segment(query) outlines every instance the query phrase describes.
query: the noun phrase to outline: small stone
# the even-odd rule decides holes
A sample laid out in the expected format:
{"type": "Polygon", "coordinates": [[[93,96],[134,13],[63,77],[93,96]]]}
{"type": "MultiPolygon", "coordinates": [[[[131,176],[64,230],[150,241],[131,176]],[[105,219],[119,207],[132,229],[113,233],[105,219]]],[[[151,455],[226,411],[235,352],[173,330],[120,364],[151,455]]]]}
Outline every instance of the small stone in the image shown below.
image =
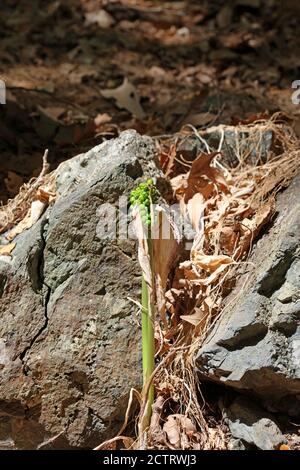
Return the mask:
{"type": "Polygon", "coordinates": [[[272,450],[277,449],[279,445],[285,443],[285,439],[278,426],[274,421],[272,417],[258,406],[246,398],[240,396],[226,411],[230,431],[233,437],[240,440],[244,443],[262,450],[272,450]]]}

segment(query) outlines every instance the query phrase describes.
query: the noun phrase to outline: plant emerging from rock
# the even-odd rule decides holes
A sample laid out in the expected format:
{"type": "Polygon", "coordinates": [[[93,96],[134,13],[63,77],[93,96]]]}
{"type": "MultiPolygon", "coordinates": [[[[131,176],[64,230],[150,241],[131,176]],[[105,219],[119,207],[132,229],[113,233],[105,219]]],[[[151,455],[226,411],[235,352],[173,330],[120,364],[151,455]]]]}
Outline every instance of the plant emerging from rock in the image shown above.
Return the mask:
{"type": "Polygon", "coordinates": [[[159,194],[152,179],[148,179],[146,182],[142,183],[130,193],[130,202],[133,210],[141,223],[138,225],[142,226],[142,232],[144,240],[144,250],[148,261],[146,271],[146,275],[143,265],[142,284],[142,346],[143,368],[143,395],[146,405],[142,419],[142,431],[144,431],[149,425],[154,397],[154,384],[149,382],[154,378],[152,377],[155,366],[155,348],[154,333],[155,307],[153,297],[153,279],[154,275],[153,256],[153,245],[151,237],[151,228],[154,222],[154,216],[153,205],[157,200],[159,194]]]}

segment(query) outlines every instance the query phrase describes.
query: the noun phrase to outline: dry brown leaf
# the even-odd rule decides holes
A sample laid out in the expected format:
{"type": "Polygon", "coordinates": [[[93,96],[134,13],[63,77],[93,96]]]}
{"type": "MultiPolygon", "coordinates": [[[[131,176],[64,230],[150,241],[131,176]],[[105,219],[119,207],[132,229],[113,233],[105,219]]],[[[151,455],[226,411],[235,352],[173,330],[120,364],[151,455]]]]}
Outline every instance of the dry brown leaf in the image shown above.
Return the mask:
{"type": "Polygon", "coordinates": [[[202,278],[190,280],[192,281],[191,282],[197,285],[209,286],[210,285],[216,282],[224,271],[231,265],[229,264],[222,264],[208,277],[201,279],[202,278]]]}
{"type": "Polygon", "coordinates": [[[180,448],[180,429],[178,421],[176,415],[169,415],[166,422],[163,427],[163,430],[167,435],[170,444],[176,448],[180,448]]]}
{"type": "Polygon", "coordinates": [[[184,278],[189,280],[189,281],[197,279],[199,279],[199,275],[196,274],[193,270],[193,265],[192,261],[185,261],[181,263],[180,264],[180,269],[182,269],[184,273],[184,278]]]}
{"type": "Polygon", "coordinates": [[[211,163],[216,156],[220,154],[219,152],[213,152],[215,153],[207,154],[203,153],[199,155],[197,159],[193,162],[188,178],[187,182],[188,186],[185,192],[184,201],[185,199],[186,204],[190,198],[196,193],[201,193],[205,199],[209,199],[214,191],[214,184],[220,187],[220,189],[226,193],[229,193],[228,184],[224,176],[221,171],[217,169],[210,166],[211,163]]]}
{"type": "Polygon", "coordinates": [[[197,433],[196,427],[195,426],[191,420],[186,416],[182,415],[181,418],[181,425],[183,429],[183,430],[187,435],[187,436],[191,437],[195,434],[197,433]]]}
{"type": "Polygon", "coordinates": [[[189,417],[182,414],[174,414],[168,416],[166,422],[163,427],[163,431],[167,434],[167,438],[171,445],[171,448],[180,449],[186,449],[193,448],[195,441],[199,441],[199,434],[195,426],[189,417]]]}
{"type": "Polygon", "coordinates": [[[102,28],[104,29],[108,29],[115,24],[115,20],[114,19],[106,10],[102,9],[101,10],[89,12],[88,11],[85,15],[86,22],[85,20],[86,25],[96,24],[102,28]]]}
{"type": "Polygon", "coordinates": [[[186,207],[189,217],[193,227],[197,232],[202,230],[200,229],[203,228],[203,223],[204,211],[206,206],[204,196],[200,193],[195,193],[188,201],[186,207]]]}
{"type": "Polygon", "coordinates": [[[214,272],[216,270],[222,265],[226,265],[233,264],[234,260],[230,257],[226,255],[206,255],[199,253],[193,253],[192,255],[193,263],[197,265],[197,267],[199,267],[205,270],[210,272],[214,272]]]}
{"type": "Polygon", "coordinates": [[[169,274],[172,267],[176,262],[180,251],[181,241],[178,230],[169,214],[160,206],[156,205],[154,214],[153,205],[151,208],[153,224],[151,228],[152,253],[152,266],[151,268],[147,229],[144,225],[140,215],[138,207],[135,207],[133,211],[133,226],[134,232],[138,240],[138,258],[143,274],[145,280],[149,288],[150,295],[152,295],[162,319],[166,325],[167,323],[165,316],[166,308],[166,300],[165,295],[169,274]]]}
{"type": "Polygon", "coordinates": [[[16,245],[16,243],[9,243],[9,244],[1,246],[0,247],[0,256],[12,256],[11,254],[14,249],[16,245]]]}
{"type": "Polygon", "coordinates": [[[220,249],[225,253],[230,256],[233,254],[238,242],[239,238],[239,231],[233,226],[226,226],[221,229],[219,243],[220,241],[220,249]]]}
{"type": "Polygon", "coordinates": [[[116,105],[121,109],[125,109],[131,113],[131,114],[139,119],[143,119],[145,116],[144,110],[142,108],[138,94],[133,84],[129,82],[127,78],[125,78],[123,84],[117,88],[113,89],[99,90],[104,98],[112,98],[116,100],[116,105]]]}
{"type": "Polygon", "coordinates": [[[185,321],[195,326],[199,325],[200,322],[206,317],[206,313],[202,310],[199,308],[195,308],[195,313],[190,315],[182,315],[180,318],[185,321]]]}

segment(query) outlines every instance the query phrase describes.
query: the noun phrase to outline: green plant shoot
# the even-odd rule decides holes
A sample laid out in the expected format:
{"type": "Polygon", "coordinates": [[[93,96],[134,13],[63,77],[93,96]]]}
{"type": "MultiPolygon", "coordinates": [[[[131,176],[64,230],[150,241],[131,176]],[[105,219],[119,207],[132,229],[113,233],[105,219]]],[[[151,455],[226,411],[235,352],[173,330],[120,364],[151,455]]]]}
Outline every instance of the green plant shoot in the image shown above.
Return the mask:
{"type": "MultiPolygon", "coordinates": [[[[146,389],[155,367],[155,353],[154,330],[154,323],[155,309],[150,295],[148,286],[143,275],[142,280],[142,345],[143,367],[143,376],[144,390],[146,389]]],[[[135,207],[137,206],[143,222],[150,233],[151,225],[153,222],[151,218],[151,205],[157,201],[158,196],[158,192],[155,187],[152,179],[148,179],[145,183],[141,183],[138,187],[131,192],[130,199],[131,206],[135,207]]],[[[145,413],[145,428],[150,424],[151,413],[154,400],[154,387],[152,383],[148,390],[147,403],[145,413]]],[[[153,249],[151,236],[147,235],[147,240],[151,271],[153,276],[153,249]]]]}

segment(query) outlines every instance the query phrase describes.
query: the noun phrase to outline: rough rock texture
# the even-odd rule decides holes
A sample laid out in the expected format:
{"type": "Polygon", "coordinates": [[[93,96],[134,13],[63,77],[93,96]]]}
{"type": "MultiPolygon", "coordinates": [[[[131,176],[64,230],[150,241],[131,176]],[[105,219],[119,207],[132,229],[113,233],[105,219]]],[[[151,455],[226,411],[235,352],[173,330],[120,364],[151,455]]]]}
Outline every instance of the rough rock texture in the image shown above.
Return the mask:
{"type": "Polygon", "coordinates": [[[278,448],[280,444],[284,443],[285,439],[278,426],[274,421],[271,415],[262,410],[261,408],[244,397],[238,397],[225,412],[231,434],[234,438],[241,441],[240,443],[235,442],[233,447],[241,449],[244,444],[244,449],[257,448],[263,450],[273,450],[278,448]]]}
{"type": "Polygon", "coordinates": [[[246,267],[246,271],[228,300],[228,307],[198,354],[197,361],[199,371],[202,377],[242,390],[259,398],[271,411],[278,410],[294,415],[300,414],[300,177],[298,176],[286,190],[278,196],[278,214],[269,230],[258,242],[246,267]]]}
{"type": "Polygon", "coordinates": [[[97,235],[100,229],[98,208],[104,202],[117,203],[121,194],[127,194],[142,176],[161,176],[154,163],[155,147],[150,138],[140,136],[134,131],[127,131],[119,138],[105,143],[63,164],[58,170],[57,180],[60,197],[36,225],[17,238],[13,258],[0,257],[0,448],[35,449],[52,437],[59,435],[51,444],[49,448],[89,448],[114,435],[122,424],[130,387],[140,387],[140,337],[136,307],[127,297],[139,298],[140,271],[137,261],[134,241],[101,239],[97,235]]]}

